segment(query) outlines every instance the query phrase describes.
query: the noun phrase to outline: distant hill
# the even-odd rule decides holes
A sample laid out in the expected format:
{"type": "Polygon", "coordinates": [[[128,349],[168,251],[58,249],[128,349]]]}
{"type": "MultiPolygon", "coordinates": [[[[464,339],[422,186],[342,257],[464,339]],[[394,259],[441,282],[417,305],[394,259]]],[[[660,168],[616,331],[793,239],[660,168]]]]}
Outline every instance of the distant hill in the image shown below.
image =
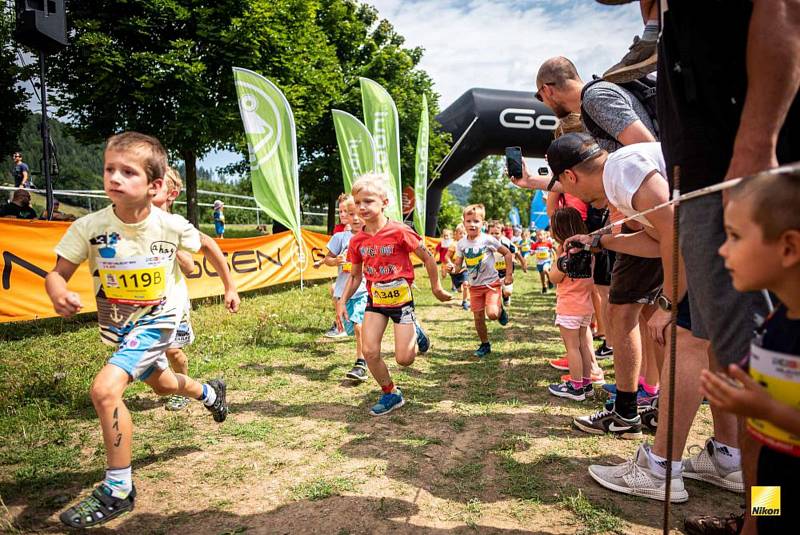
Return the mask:
{"type": "Polygon", "coordinates": [[[456,200],[461,206],[466,206],[468,203],[468,199],[471,191],[471,187],[462,185],[455,183],[453,183],[446,187],[456,200]]]}

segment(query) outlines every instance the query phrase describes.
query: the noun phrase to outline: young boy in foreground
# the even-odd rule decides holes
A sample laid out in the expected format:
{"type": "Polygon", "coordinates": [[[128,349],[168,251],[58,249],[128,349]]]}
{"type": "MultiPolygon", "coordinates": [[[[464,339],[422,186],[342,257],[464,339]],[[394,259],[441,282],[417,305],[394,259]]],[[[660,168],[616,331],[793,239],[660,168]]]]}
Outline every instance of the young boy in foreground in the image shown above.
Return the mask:
{"type": "MultiPolygon", "coordinates": [[[[191,322],[191,304],[185,277],[181,277],[179,284],[186,297],[184,309],[179,323],[174,341],[166,352],[166,356],[173,371],[180,374],[188,375],[188,358],[182,349],[194,342],[195,337],[191,322]]],[[[201,232],[200,236],[203,249],[208,251],[207,258],[219,275],[224,287],[224,300],[226,308],[232,313],[237,313],[240,302],[236,285],[222,251],[215,241],[201,232]]],[[[171,214],[174,201],[180,194],[183,185],[179,173],[169,166],[165,175],[164,186],[157,192],[152,201],[152,205],[171,214]]],[[[185,276],[190,275],[195,269],[193,258],[187,251],[177,251],[177,260],[180,268],[185,276]]],[[[190,402],[189,398],[178,395],[172,395],[167,398],[165,409],[169,411],[180,411],[187,407],[190,402]]]]}
{"type": "Polygon", "coordinates": [[[185,375],[173,373],[169,368],[165,353],[174,340],[186,298],[178,283],[181,277],[176,260],[178,250],[194,252],[202,249],[199,232],[181,216],[168,214],[152,206],[152,199],[162,186],[167,166],[166,152],[157,139],[133,131],[109,137],[104,156],[104,190],[114,204],[97,212],[84,216],[71,225],[56,248],[57,264],[46,278],[46,289],[57,314],[68,317],[80,312],[82,306],[79,295],[68,290],[67,283],[82,262],[88,260],[94,283],[101,339],[116,348],[108,362],[95,377],[90,394],[102,428],[108,466],[104,480],[90,495],[60,515],[61,521],[68,526],[82,528],[99,525],[133,509],[136,493],[131,474],[132,420],[122,398],[125,390],[135,378],[144,381],[159,395],[178,394],[202,401],[218,423],[224,421],[228,412],[225,383],[221,380],[201,383],[185,375]]]}
{"type": "Polygon", "coordinates": [[[452,299],[441,287],[435,261],[418,234],[404,224],[390,220],[383,214],[389,200],[383,175],[364,175],[353,184],[352,191],[359,214],[364,221],[364,229],[351,239],[348,250],[352,266],[350,276],[342,297],[337,304],[337,315],[348,321],[349,316],[345,303],[354,295],[361,283],[362,275],[367,281],[368,298],[362,331],[362,348],[369,370],[382,389],[383,395],[369,412],[374,416],[387,414],[405,404],[402,393],[393,383],[388,369],[380,354],[381,342],[389,320],[394,323],[395,361],[402,366],[410,366],[415,359],[417,346],[423,354],[429,346],[428,338],[416,323],[412,290],[414,271],[410,256],[413,251],[423,262],[431,282],[432,294],[442,302],[452,299]]]}
{"type": "MultiPolygon", "coordinates": [[[[800,211],[800,172],[774,175],[760,175],[743,181],[731,190],[724,214],[727,239],[719,251],[731,275],[734,287],[741,292],[767,289],[782,301],[756,332],[749,359],[749,374],[733,363],[727,370],[731,379],[705,370],[701,374],[701,391],[710,402],[722,409],[747,418],[747,430],[760,444],[760,448],[742,448],[742,465],[757,463],[756,485],[780,487],[781,516],[746,516],[744,533],[779,534],[794,532],[800,521],[797,506],[800,501],[800,381],[800,211]]],[[[749,502],[754,509],[759,506],[752,495],[749,502]]]]}

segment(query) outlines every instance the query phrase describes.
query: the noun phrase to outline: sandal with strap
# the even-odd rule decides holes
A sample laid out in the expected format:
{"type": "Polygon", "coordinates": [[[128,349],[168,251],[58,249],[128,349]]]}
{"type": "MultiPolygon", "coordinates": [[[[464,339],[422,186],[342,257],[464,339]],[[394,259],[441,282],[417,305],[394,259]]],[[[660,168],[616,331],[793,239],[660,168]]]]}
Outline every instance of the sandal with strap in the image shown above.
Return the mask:
{"type": "Polygon", "coordinates": [[[135,486],[126,498],[122,499],[106,494],[101,484],[87,497],[65,511],[60,516],[61,522],[69,527],[78,528],[88,528],[105,523],[125,513],[133,510],[136,493],[135,486]]]}

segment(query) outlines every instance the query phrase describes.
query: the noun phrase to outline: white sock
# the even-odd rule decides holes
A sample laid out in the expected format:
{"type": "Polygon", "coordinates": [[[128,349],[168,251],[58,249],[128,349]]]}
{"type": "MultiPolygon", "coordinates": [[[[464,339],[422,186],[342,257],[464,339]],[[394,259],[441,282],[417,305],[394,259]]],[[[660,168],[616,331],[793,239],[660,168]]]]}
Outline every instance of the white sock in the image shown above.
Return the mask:
{"type": "Polygon", "coordinates": [[[213,405],[217,398],[216,392],[208,383],[203,383],[203,392],[199,400],[203,402],[207,406],[213,405]]]}
{"type": "Polygon", "coordinates": [[[646,22],[644,30],[641,37],[642,41],[657,41],[659,32],[659,22],[656,18],[655,20],[649,20],[646,22]]]}
{"type": "Polygon", "coordinates": [[[741,470],[741,450],[719,442],[712,438],[712,442],[714,446],[716,461],[727,472],[741,470]]]}
{"type": "Polygon", "coordinates": [[[126,468],[114,469],[107,469],[103,483],[111,492],[111,496],[122,499],[126,498],[133,489],[132,480],[131,465],[126,468]]]}
{"type": "MultiPolygon", "coordinates": [[[[666,468],[668,460],[665,458],[655,455],[652,451],[648,449],[648,460],[651,472],[661,478],[666,478],[666,468]]],[[[681,476],[682,470],[682,461],[672,461],[672,474],[673,478],[681,476]]]]}

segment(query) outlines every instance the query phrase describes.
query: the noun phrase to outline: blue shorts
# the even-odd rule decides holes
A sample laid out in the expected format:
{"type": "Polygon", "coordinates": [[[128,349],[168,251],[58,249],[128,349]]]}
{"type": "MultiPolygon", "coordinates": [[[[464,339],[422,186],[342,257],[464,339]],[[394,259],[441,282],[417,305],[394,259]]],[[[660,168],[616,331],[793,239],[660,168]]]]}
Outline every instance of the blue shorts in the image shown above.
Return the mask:
{"type": "Polygon", "coordinates": [[[346,331],[348,335],[354,335],[354,325],[357,324],[361,325],[363,322],[368,299],[368,294],[365,292],[358,296],[358,295],[350,298],[346,303],[346,308],[349,319],[343,322],[346,331]]]}
{"type": "Polygon", "coordinates": [[[537,270],[540,274],[541,273],[547,270],[549,271],[551,267],[551,262],[547,261],[549,262],[541,263],[542,264],[537,263],[537,270]]]}
{"type": "Polygon", "coordinates": [[[217,235],[223,235],[224,233],[225,227],[224,223],[218,222],[213,223],[215,227],[215,231],[217,235]]]}
{"type": "Polygon", "coordinates": [[[142,327],[134,327],[131,331],[124,335],[117,350],[113,353],[108,362],[122,369],[135,380],[146,380],[155,369],[164,370],[169,366],[165,351],[171,346],[177,330],[173,329],[148,328],[142,327]]]}
{"type": "Polygon", "coordinates": [[[465,269],[459,273],[450,275],[452,284],[457,290],[461,290],[462,285],[467,281],[468,273],[465,269]]]}

